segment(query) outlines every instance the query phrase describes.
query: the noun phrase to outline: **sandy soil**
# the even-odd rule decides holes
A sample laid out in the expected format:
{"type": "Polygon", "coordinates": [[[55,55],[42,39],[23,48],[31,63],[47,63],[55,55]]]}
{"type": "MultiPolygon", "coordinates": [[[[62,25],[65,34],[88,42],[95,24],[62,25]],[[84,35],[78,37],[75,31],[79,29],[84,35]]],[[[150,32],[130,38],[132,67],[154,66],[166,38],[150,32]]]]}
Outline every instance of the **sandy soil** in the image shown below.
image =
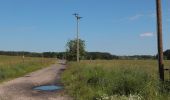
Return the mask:
{"type": "Polygon", "coordinates": [[[69,97],[64,94],[63,90],[50,92],[45,92],[34,90],[33,89],[34,87],[44,85],[52,85],[61,84],[60,81],[60,75],[62,71],[62,69],[65,69],[65,61],[59,61],[59,63],[52,65],[51,66],[37,71],[29,74],[25,76],[6,82],[0,84],[0,100],[71,100],[69,97]]]}

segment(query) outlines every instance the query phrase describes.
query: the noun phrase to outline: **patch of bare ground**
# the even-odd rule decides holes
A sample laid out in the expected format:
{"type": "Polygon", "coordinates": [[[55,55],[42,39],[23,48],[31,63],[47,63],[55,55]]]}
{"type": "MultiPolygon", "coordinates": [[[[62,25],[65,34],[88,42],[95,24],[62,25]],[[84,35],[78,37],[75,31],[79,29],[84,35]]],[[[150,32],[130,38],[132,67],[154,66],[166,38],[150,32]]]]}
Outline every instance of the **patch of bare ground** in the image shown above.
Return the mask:
{"type": "Polygon", "coordinates": [[[72,100],[69,96],[65,95],[64,90],[50,92],[46,92],[42,91],[33,90],[34,87],[44,85],[54,85],[61,84],[60,81],[61,74],[64,69],[66,68],[65,63],[65,61],[59,61],[59,63],[54,64],[49,67],[36,71],[22,77],[6,82],[0,84],[0,100],[72,100]]]}

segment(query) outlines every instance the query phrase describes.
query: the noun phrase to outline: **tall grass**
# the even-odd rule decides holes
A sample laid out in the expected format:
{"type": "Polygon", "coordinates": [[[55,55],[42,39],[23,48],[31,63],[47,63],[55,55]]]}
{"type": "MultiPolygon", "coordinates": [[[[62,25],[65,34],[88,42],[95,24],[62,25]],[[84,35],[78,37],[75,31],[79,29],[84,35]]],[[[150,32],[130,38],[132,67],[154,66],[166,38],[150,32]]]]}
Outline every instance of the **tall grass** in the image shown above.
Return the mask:
{"type": "MultiPolygon", "coordinates": [[[[170,94],[167,92],[161,93],[160,91],[160,87],[157,74],[158,74],[157,62],[153,60],[148,61],[144,60],[119,60],[107,61],[103,61],[97,60],[99,61],[83,61],[80,63],[71,62],[67,65],[69,66],[68,70],[66,70],[62,76],[62,80],[68,93],[69,94],[77,100],[130,100],[128,99],[137,100],[166,100],[170,99],[170,94]]],[[[165,61],[166,66],[170,66],[170,61],[165,61]]]]}
{"type": "Polygon", "coordinates": [[[43,58],[33,57],[25,57],[23,62],[23,60],[22,57],[18,56],[1,56],[0,54],[0,82],[1,82],[14,78],[24,75],[28,73],[42,68],[48,66],[53,63],[56,61],[53,59],[47,58],[41,59],[43,58]]]}

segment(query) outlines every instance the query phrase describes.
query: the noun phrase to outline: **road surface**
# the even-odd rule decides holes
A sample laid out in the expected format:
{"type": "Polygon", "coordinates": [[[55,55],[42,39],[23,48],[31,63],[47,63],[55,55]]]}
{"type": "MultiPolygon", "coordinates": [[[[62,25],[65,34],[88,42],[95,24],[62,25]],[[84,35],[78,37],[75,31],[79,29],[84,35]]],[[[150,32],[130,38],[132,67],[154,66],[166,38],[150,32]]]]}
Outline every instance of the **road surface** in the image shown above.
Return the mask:
{"type": "Polygon", "coordinates": [[[59,61],[59,63],[52,65],[49,67],[36,71],[22,77],[6,82],[0,84],[0,100],[71,100],[69,97],[64,94],[63,90],[50,92],[45,92],[34,90],[33,89],[34,87],[44,85],[52,85],[61,84],[60,81],[60,76],[63,68],[64,70],[65,68],[65,61],[59,61]]]}

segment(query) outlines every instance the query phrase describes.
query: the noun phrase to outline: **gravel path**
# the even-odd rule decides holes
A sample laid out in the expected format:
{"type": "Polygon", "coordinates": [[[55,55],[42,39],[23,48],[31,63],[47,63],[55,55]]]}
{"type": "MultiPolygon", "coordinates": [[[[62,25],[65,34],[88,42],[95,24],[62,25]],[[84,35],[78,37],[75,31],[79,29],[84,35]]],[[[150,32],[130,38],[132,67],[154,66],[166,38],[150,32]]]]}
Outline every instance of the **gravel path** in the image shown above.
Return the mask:
{"type": "Polygon", "coordinates": [[[29,74],[23,77],[17,78],[13,80],[6,82],[0,84],[0,100],[72,100],[67,96],[63,94],[65,93],[61,90],[59,91],[49,92],[45,92],[33,90],[33,87],[43,85],[50,85],[61,84],[60,81],[60,75],[62,71],[62,69],[65,69],[65,62],[63,61],[59,61],[59,63],[52,65],[51,66],[37,71],[29,74]]]}

